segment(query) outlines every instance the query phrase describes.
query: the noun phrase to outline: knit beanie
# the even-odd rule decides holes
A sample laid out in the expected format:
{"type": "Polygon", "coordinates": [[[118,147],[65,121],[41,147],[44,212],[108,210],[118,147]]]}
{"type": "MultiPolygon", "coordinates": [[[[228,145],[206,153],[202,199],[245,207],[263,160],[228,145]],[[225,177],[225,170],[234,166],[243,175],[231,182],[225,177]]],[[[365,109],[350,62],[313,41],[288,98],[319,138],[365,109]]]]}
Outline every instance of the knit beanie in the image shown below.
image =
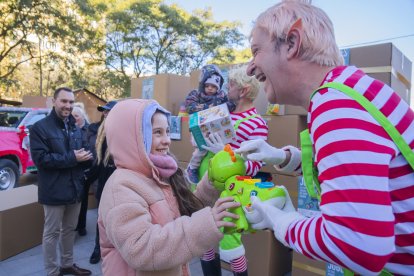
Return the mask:
{"type": "Polygon", "coordinates": [[[220,88],[220,80],[221,80],[219,76],[217,75],[212,75],[211,77],[206,80],[204,84],[209,84],[214,85],[217,89],[218,91],[220,88]]]}

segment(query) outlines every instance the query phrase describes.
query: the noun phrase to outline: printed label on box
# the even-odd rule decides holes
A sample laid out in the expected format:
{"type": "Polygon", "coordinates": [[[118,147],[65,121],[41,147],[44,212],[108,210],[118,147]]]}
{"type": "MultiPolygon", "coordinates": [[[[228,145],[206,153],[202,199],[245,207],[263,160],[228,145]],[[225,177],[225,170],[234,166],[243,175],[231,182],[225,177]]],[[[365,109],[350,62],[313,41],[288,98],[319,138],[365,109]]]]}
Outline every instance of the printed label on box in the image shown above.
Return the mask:
{"type": "Polygon", "coordinates": [[[319,202],[316,198],[311,198],[306,188],[306,186],[303,180],[303,177],[299,177],[298,180],[298,212],[307,217],[317,216],[320,212],[319,206],[319,202]]]}
{"type": "Polygon", "coordinates": [[[171,116],[170,119],[170,138],[173,140],[181,140],[181,117],[179,116],[171,116]]]}
{"type": "Polygon", "coordinates": [[[142,98],[145,99],[152,99],[154,98],[153,93],[154,95],[154,78],[147,78],[149,79],[144,79],[142,85],[142,98]]]}
{"type": "Polygon", "coordinates": [[[343,276],[345,274],[343,268],[339,266],[334,264],[326,263],[326,276],[343,276]]]}
{"type": "Polygon", "coordinates": [[[350,49],[341,49],[340,51],[342,56],[344,60],[344,64],[347,65],[349,65],[350,49]]]}
{"type": "Polygon", "coordinates": [[[236,141],[234,129],[231,120],[230,114],[228,108],[226,104],[222,104],[217,106],[191,114],[189,120],[189,126],[190,130],[199,149],[203,151],[202,145],[206,145],[206,139],[208,139],[209,135],[213,133],[218,133],[220,136],[224,144],[231,143],[236,141]]]}

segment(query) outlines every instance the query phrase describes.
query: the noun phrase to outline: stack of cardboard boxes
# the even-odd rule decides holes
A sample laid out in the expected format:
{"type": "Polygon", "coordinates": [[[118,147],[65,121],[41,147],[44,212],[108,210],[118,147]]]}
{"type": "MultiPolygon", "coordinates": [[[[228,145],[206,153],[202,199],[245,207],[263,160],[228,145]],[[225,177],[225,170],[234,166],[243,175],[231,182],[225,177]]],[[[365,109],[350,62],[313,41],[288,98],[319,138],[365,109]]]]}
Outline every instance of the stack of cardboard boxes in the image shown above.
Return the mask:
{"type": "Polygon", "coordinates": [[[346,49],[342,50],[345,62],[347,64],[356,66],[372,77],[382,81],[387,84],[405,101],[410,105],[411,92],[412,62],[397,48],[391,43],[382,44],[346,49]]]}

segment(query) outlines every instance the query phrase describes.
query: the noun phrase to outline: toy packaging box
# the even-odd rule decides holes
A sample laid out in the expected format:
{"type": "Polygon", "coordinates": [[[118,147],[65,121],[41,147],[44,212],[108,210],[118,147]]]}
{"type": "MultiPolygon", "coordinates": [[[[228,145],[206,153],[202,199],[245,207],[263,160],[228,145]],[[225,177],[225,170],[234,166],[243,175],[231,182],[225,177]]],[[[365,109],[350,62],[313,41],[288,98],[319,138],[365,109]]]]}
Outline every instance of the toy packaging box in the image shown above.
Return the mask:
{"type": "Polygon", "coordinates": [[[226,104],[222,104],[217,106],[191,114],[189,120],[189,128],[199,149],[202,150],[202,145],[207,145],[206,141],[210,134],[215,133],[219,134],[224,144],[230,143],[235,141],[235,134],[233,126],[231,120],[230,113],[226,104]]]}

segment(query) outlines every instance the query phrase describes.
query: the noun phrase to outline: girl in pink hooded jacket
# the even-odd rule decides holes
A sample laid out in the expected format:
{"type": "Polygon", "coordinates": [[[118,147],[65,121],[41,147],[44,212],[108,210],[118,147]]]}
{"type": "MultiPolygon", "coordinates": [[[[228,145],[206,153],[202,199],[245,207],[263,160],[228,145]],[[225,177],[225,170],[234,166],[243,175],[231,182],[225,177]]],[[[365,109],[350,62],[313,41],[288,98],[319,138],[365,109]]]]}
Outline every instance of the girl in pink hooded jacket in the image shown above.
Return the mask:
{"type": "Polygon", "coordinates": [[[223,226],[234,226],[233,222],[224,222],[224,217],[237,217],[225,210],[240,205],[231,198],[219,199],[212,208],[202,206],[211,205],[219,197],[218,193],[205,176],[194,194],[190,191],[176,162],[169,153],[170,138],[169,133],[168,112],[154,100],[129,99],[118,103],[112,110],[105,122],[108,147],[117,168],[108,180],[103,191],[100,203],[98,222],[101,235],[100,242],[103,262],[102,269],[104,275],[189,275],[188,262],[193,258],[201,255],[211,247],[217,246],[222,236],[219,228],[223,226]]]}

